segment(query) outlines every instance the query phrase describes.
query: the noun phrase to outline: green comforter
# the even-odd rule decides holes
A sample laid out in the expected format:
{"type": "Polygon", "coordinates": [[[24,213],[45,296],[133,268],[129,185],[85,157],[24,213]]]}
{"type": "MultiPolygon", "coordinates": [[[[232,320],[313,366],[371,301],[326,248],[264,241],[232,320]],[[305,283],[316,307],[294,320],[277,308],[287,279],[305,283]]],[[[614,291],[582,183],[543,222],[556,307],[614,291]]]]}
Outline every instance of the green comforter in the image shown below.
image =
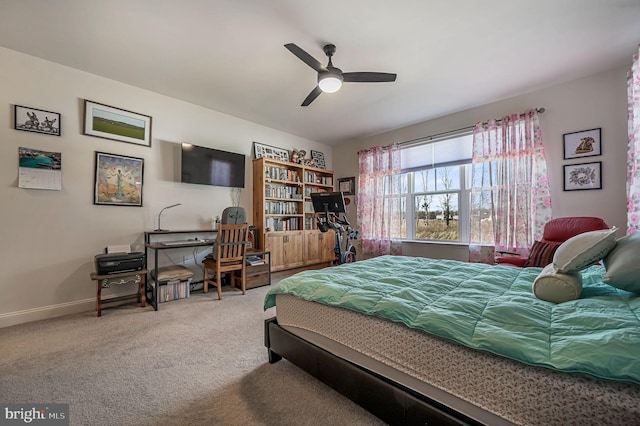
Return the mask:
{"type": "Polygon", "coordinates": [[[592,266],[583,271],[583,291],[579,300],[555,304],[537,299],[532,292],[532,283],[542,268],[519,268],[401,256],[383,256],[350,264],[299,273],[281,281],[267,293],[264,310],[274,306],[276,294],[291,294],[303,299],[340,307],[402,323],[410,327],[475,348],[530,364],[571,372],[577,372],[607,379],[640,383],[640,296],[613,288],[601,282],[604,267],[592,266]]]}

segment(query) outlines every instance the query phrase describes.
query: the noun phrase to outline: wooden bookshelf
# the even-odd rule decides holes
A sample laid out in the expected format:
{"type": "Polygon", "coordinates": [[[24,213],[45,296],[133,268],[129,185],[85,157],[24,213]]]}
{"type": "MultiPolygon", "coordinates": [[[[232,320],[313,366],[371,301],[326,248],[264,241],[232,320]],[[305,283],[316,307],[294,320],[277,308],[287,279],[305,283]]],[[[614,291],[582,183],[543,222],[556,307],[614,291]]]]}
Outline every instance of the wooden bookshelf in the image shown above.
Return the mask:
{"type": "Polygon", "coordinates": [[[278,160],[261,158],[253,161],[253,221],[258,239],[258,249],[271,251],[271,271],[277,271],[326,262],[330,263],[333,258],[333,247],[335,236],[332,230],[319,237],[316,222],[316,217],[311,204],[310,192],[334,191],[334,171],[278,160]]]}

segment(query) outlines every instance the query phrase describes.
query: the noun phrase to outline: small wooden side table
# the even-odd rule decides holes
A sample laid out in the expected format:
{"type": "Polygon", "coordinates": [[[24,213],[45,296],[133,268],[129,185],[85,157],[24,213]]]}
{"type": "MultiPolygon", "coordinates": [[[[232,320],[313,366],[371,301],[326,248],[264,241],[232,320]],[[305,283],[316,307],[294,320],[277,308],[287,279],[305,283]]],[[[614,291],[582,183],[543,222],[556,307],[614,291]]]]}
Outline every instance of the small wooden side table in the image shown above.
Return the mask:
{"type": "MultiPolygon", "coordinates": [[[[97,275],[94,271],[90,275],[91,279],[97,281],[97,317],[100,317],[102,313],[102,301],[101,294],[102,288],[109,288],[113,284],[120,285],[132,283],[138,284],[139,290],[139,295],[141,307],[146,307],[146,276],[148,272],[146,269],[142,269],[142,270],[104,275],[97,275]]],[[[112,298],[105,302],[113,302],[132,297],[133,295],[112,298]]]]}
{"type": "MultiPolygon", "coordinates": [[[[246,290],[271,284],[270,251],[247,251],[244,257],[254,256],[262,259],[263,263],[252,265],[247,264],[245,267],[245,286],[246,290]]],[[[234,271],[231,280],[232,287],[241,289],[241,271],[234,271]]]]}

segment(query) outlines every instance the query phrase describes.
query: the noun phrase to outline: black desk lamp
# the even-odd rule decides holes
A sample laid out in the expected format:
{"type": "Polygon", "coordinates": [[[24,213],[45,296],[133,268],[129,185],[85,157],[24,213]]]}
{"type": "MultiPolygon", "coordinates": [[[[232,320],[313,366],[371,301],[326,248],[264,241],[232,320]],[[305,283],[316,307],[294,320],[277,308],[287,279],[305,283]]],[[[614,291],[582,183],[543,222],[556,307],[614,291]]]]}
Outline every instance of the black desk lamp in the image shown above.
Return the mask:
{"type": "Polygon", "coordinates": [[[180,204],[182,203],[175,203],[177,204],[170,205],[166,207],[163,208],[160,212],[158,216],[158,229],[155,229],[155,231],[168,231],[166,230],[161,229],[161,224],[160,226],[161,220],[161,215],[164,210],[178,206],[182,205],[180,204]]]}

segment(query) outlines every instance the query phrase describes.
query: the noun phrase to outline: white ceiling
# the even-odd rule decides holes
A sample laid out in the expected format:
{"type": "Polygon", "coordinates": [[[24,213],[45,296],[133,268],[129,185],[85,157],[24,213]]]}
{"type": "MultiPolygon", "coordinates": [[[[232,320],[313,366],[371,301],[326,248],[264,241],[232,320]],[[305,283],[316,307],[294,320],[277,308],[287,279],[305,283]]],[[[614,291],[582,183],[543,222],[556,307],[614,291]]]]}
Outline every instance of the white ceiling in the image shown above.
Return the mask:
{"type": "Polygon", "coordinates": [[[275,0],[0,0],[0,46],[12,49],[209,108],[316,141],[330,144],[383,132],[628,64],[640,41],[640,0],[325,0],[321,1],[275,0]],[[322,45],[331,42],[338,47],[332,62],[345,72],[368,71],[398,73],[396,83],[346,83],[338,93],[321,95],[308,107],[299,106],[316,84],[316,73],[282,46],[293,42],[326,65],[322,45]]]}

